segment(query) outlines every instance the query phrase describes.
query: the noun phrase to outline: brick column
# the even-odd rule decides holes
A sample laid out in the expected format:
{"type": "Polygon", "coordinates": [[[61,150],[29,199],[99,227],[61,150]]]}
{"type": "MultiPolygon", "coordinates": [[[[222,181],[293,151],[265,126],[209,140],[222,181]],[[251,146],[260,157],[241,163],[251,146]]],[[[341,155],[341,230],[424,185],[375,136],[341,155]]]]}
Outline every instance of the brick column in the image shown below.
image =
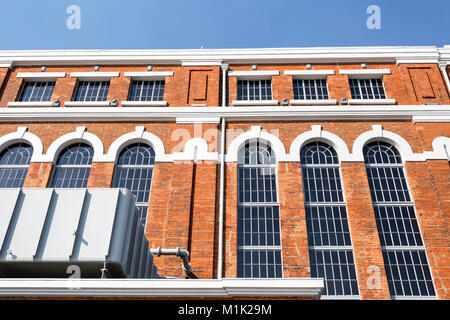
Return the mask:
{"type": "Polygon", "coordinates": [[[450,166],[448,160],[427,160],[427,166],[431,175],[438,197],[439,202],[441,207],[444,214],[444,218],[447,229],[450,224],[450,166]]]}
{"type": "Polygon", "coordinates": [[[46,188],[50,183],[50,179],[52,171],[53,166],[53,162],[47,162],[43,163],[31,162],[24,182],[23,188],[46,188]]]}
{"type": "Polygon", "coordinates": [[[131,82],[131,77],[124,77],[122,72],[119,77],[112,77],[110,81],[110,88],[108,94],[107,101],[111,101],[115,99],[119,101],[120,105],[122,101],[124,101],[128,100],[128,95],[131,82]]]}
{"type": "Polygon", "coordinates": [[[115,162],[107,163],[97,162],[93,162],[91,167],[90,174],[88,179],[87,188],[110,188],[112,183],[115,162]]]}
{"type": "Polygon", "coordinates": [[[336,74],[335,75],[331,75],[327,77],[327,81],[329,90],[329,98],[331,99],[335,99],[338,101],[338,105],[341,98],[351,99],[351,94],[349,82],[348,77],[347,75],[340,75],[338,70],[335,70],[336,74]]]}
{"type": "Polygon", "coordinates": [[[9,68],[0,68],[0,99],[1,101],[1,97],[3,89],[3,85],[7,83],[6,82],[5,80],[7,76],[9,68]]]}
{"type": "Polygon", "coordinates": [[[364,162],[341,162],[341,169],[347,207],[347,213],[352,241],[355,263],[359,287],[359,292],[362,299],[390,299],[390,296],[378,232],[376,224],[370,191],[364,162]]]}
{"type": "Polygon", "coordinates": [[[308,245],[306,221],[305,216],[304,196],[302,183],[301,168],[300,162],[288,162],[284,163],[278,163],[278,189],[280,208],[282,246],[283,266],[283,278],[304,277],[310,277],[311,275],[308,245]]]}
{"type": "Polygon", "coordinates": [[[197,277],[209,279],[216,278],[215,271],[215,250],[214,252],[215,236],[216,208],[216,196],[217,192],[216,187],[217,164],[208,162],[200,162],[196,165],[195,172],[195,180],[193,194],[192,219],[189,246],[193,271],[197,277]]]}
{"type": "Polygon", "coordinates": [[[223,240],[224,238],[223,257],[223,277],[228,278],[236,278],[237,274],[237,199],[237,163],[226,163],[225,168],[225,192],[224,215],[224,231],[223,240]]]}
{"type": "MultiPolygon", "coordinates": [[[[439,299],[450,299],[450,241],[448,229],[445,220],[445,215],[443,209],[440,205],[437,195],[437,190],[426,162],[406,162],[405,169],[415,206],[416,210],[416,214],[426,249],[429,264],[432,274],[437,295],[439,299]]],[[[438,171],[438,161],[436,164],[432,164],[433,171],[438,171]]],[[[435,179],[444,179],[436,176],[435,179]]]]}
{"type": "Polygon", "coordinates": [[[53,93],[51,98],[51,102],[57,99],[60,101],[60,106],[63,107],[65,102],[67,101],[71,101],[74,94],[77,80],[76,78],[72,78],[68,73],[65,78],[61,78],[57,79],[53,93]]]}
{"type": "MultiPolygon", "coordinates": [[[[190,221],[193,172],[193,162],[174,162],[169,176],[163,171],[167,164],[159,164],[155,165],[155,181],[152,181],[151,206],[149,209],[148,225],[151,230],[147,232],[150,242],[151,247],[160,246],[163,248],[172,249],[178,247],[183,250],[188,248],[190,221]],[[162,226],[162,235],[159,235],[159,241],[152,238],[152,234],[162,226]],[[167,206],[161,206],[161,203],[152,204],[158,194],[163,201],[167,202],[167,206]],[[160,180],[170,178],[165,182],[160,180]],[[159,184],[162,190],[157,190],[159,184]]],[[[181,258],[174,256],[163,256],[161,257],[155,257],[155,264],[157,265],[159,274],[165,276],[171,276],[181,278],[185,275],[181,268],[182,264],[181,258]]]]}

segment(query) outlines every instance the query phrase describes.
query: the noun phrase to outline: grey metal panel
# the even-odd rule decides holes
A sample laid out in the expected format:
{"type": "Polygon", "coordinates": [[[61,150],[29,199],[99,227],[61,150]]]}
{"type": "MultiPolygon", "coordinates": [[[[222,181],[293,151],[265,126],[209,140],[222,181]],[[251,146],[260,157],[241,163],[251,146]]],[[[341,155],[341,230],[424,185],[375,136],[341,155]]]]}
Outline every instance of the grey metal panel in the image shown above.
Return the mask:
{"type": "Polygon", "coordinates": [[[126,260],[125,273],[129,276],[131,276],[131,266],[133,259],[133,252],[136,234],[136,232],[138,224],[139,214],[138,210],[135,206],[135,198],[133,195],[133,198],[130,204],[129,213],[130,211],[131,220],[130,227],[129,231],[130,231],[129,235],[127,237],[128,241],[124,253],[126,256],[126,260]]]}
{"type": "Polygon", "coordinates": [[[11,240],[7,248],[11,253],[6,256],[6,260],[33,260],[33,258],[36,253],[47,212],[52,195],[54,189],[22,189],[23,197],[18,201],[22,201],[19,215],[15,226],[12,231],[11,240]]]}
{"type": "Polygon", "coordinates": [[[106,259],[109,249],[110,242],[119,194],[119,189],[87,189],[87,192],[90,196],[89,204],[87,207],[87,212],[86,219],[82,232],[79,231],[77,237],[80,237],[80,246],[77,259],[82,260],[97,260],[106,259]]]}
{"type": "Polygon", "coordinates": [[[132,204],[133,196],[130,190],[122,188],[123,189],[119,189],[119,194],[115,217],[113,226],[111,239],[108,256],[108,260],[112,260],[126,265],[126,256],[124,253],[129,241],[130,233],[129,229],[131,229],[132,219],[133,215],[130,215],[130,204],[132,204]]]}
{"type": "Polygon", "coordinates": [[[145,274],[145,269],[146,265],[147,255],[149,251],[149,243],[145,236],[142,238],[141,254],[140,256],[139,263],[138,278],[144,278],[145,274]]]}
{"type": "Polygon", "coordinates": [[[134,278],[138,278],[139,260],[141,255],[142,239],[144,231],[144,227],[143,224],[138,221],[137,222],[137,227],[133,249],[133,257],[131,266],[130,271],[130,276],[134,278]]]}
{"type": "Polygon", "coordinates": [[[55,205],[50,207],[48,214],[46,225],[43,232],[44,237],[40,240],[43,247],[41,260],[69,260],[73,249],[75,238],[74,234],[77,230],[78,225],[86,193],[86,189],[54,189],[53,201],[55,205]]]}
{"type": "Polygon", "coordinates": [[[0,249],[5,239],[6,234],[16,206],[20,192],[19,188],[15,189],[0,189],[0,202],[1,200],[0,209],[0,249]]]}

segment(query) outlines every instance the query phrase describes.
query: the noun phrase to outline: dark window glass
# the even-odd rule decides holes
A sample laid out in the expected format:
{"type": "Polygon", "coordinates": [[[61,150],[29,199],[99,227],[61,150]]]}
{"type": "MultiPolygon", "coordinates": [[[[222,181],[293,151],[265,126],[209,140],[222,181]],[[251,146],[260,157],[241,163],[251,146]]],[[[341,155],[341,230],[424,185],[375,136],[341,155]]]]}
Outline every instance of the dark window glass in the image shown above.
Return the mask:
{"type": "Polygon", "coordinates": [[[238,85],[237,100],[272,100],[272,91],[271,80],[238,80],[238,85]]]}
{"type": "Polygon", "coordinates": [[[110,83],[109,81],[78,81],[77,87],[75,92],[74,99],[76,101],[94,102],[97,101],[106,101],[109,89],[110,83]]]}
{"type": "Polygon", "coordinates": [[[138,81],[132,81],[131,85],[130,96],[130,101],[161,101],[163,100],[165,81],[148,81],[140,80],[138,81]]]}
{"type": "Polygon", "coordinates": [[[375,79],[349,79],[350,89],[351,89],[352,99],[385,99],[386,97],[382,81],[382,79],[377,78],[375,79]]]}
{"type": "Polygon", "coordinates": [[[135,143],[124,148],[119,155],[115,171],[113,182],[113,187],[120,187],[129,189],[136,197],[136,204],[140,211],[140,216],[142,223],[146,223],[147,212],[151,186],[151,185],[155,154],[152,147],[143,143],[135,143]]]}
{"type": "Polygon", "coordinates": [[[329,145],[319,142],[315,142],[305,145],[300,152],[302,168],[303,187],[305,196],[305,203],[307,230],[312,277],[325,277],[325,286],[323,294],[329,296],[346,296],[359,294],[353,257],[353,252],[349,230],[345,204],[340,179],[339,162],[335,150],[329,145]]]}
{"type": "Polygon", "coordinates": [[[25,102],[39,102],[50,101],[52,94],[54,89],[55,83],[54,81],[45,82],[33,81],[26,81],[23,85],[18,101],[25,102]]]}
{"type": "Polygon", "coordinates": [[[270,145],[261,140],[257,140],[247,143],[238,155],[238,207],[237,230],[237,276],[249,278],[277,278],[282,277],[281,245],[279,207],[277,200],[276,177],[276,160],[270,145]]]}
{"type": "Polygon", "coordinates": [[[328,93],[327,84],[325,79],[313,79],[309,80],[303,79],[294,79],[293,81],[294,95],[294,99],[299,100],[319,100],[328,99],[328,93]]]}
{"type": "Polygon", "coordinates": [[[58,188],[85,188],[88,180],[94,151],[93,148],[86,144],[82,143],[76,143],[64,148],[59,155],[52,178],[51,187],[58,188]]]}
{"type": "Polygon", "coordinates": [[[365,146],[363,151],[375,215],[376,222],[382,248],[384,263],[391,295],[396,298],[408,296],[434,296],[435,293],[424,248],[417,221],[414,207],[407,184],[402,161],[399,153],[395,147],[387,143],[376,141],[365,146]],[[419,259],[419,254],[424,259],[419,259]]]}
{"type": "Polygon", "coordinates": [[[22,187],[26,176],[31,158],[32,157],[33,149],[30,145],[23,143],[18,143],[9,146],[1,151],[0,156],[0,188],[18,188],[22,187]]]}

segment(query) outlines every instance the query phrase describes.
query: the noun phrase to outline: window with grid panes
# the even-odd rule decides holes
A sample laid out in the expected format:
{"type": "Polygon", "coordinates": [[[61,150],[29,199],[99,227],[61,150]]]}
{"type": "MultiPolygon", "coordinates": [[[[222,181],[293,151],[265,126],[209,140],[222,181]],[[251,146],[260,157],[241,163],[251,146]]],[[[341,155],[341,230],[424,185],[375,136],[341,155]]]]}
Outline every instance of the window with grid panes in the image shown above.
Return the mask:
{"type": "Polygon", "coordinates": [[[56,188],[85,188],[87,184],[90,172],[94,152],[92,147],[83,143],[76,143],[64,148],[60,153],[52,176],[51,187],[56,188]]]}
{"type": "Polygon", "coordinates": [[[272,87],[271,80],[238,80],[237,99],[245,101],[247,100],[251,101],[256,100],[272,100],[272,87]]]}
{"type": "Polygon", "coordinates": [[[0,154],[0,188],[22,188],[29,166],[33,151],[33,149],[30,145],[23,143],[16,143],[5,148],[0,154]]]}
{"type": "Polygon", "coordinates": [[[307,230],[311,269],[311,277],[325,278],[324,296],[355,296],[359,295],[353,252],[346,210],[346,204],[344,199],[340,175],[340,168],[337,154],[331,146],[320,142],[313,142],[304,146],[300,152],[305,203],[307,230]]]}
{"type": "Polygon", "coordinates": [[[48,82],[40,81],[24,81],[18,101],[25,102],[43,102],[50,101],[55,85],[55,81],[46,81],[48,82]]]}
{"type": "Polygon", "coordinates": [[[385,91],[384,88],[383,83],[381,78],[374,78],[370,79],[349,79],[350,86],[352,97],[352,99],[386,99],[385,91]]]}
{"type": "Polygon", "coordinates": [[[135,80],[131,82],[130,95],[129,101],[163,101],[164,89],[165,85],[165,81],[161,80],[153,81],[139,80],[135,80]]]}
{"type": "Polygon", "coordinates": [[[74,101],[92,102],[99,101],[106,101],[109,89],[110,83],[109,81],[78,81],[74,96],[74,101]]]}
{"type": "Polygon", "coordinates": [[[415,212],[414,204],[411,198],[400,154],[395,147],[387,143],[378,141],[366,145],[363,150],[366,168],[375,215],[376,222],[381,244],[385,268],[391,297],[395,299],[410,297],[435,297],[435,292],[425,250],[415,212]]]}
{"type": "Polygon", "coordinates": [[[326,79],[294,79],[293,81],[294,95],[294,99],[299,100],[321,100],[328,99],[328,90],[327,86],[326,79]]]}
{"type": "Polygon", "coordinates": [[[141,222],[145,224],[147,215],[148,207],[154,163],[155,154],[152,147],[143,143],[136,143],[128,146],[123,149],[120,154],[117,161],[113,182],[113,187],[121,187],[129,189],[136,197],[136,205],[139,210],[141,222]]]}
{"type": "Polygon", "coordinates": [[[260,139],[246,143],[239,153],[238,160],[238,204],[237,239],[237,278],[282,278],[282,264],[279,207],[277,192],[276,160],[270,145],[260,139]]]}

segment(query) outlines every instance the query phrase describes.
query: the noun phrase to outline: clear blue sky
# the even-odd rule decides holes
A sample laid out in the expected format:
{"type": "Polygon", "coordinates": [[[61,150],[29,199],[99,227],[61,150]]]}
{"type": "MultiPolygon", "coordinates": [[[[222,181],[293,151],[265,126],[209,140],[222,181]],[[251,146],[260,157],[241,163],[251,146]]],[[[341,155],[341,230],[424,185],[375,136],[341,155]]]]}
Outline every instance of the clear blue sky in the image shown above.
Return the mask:
{"type": "Polygon", "coordinates": [[[297,47],[324,46],[430,45],[441,46],[450,43],[450,0],[225,0],[0,0],[0,50],[27,49],[169,49],[213,48],[297,47]],[[366,21],[370,15],[365,12],[369,5],[378,5],[381,10],[381,30],[369,30],[366,26],[366,21]],[[81,11],[80,29],[67,29],[66,22],[70,15],[65,10],[71,5],[77,5],[81,11]]]}

